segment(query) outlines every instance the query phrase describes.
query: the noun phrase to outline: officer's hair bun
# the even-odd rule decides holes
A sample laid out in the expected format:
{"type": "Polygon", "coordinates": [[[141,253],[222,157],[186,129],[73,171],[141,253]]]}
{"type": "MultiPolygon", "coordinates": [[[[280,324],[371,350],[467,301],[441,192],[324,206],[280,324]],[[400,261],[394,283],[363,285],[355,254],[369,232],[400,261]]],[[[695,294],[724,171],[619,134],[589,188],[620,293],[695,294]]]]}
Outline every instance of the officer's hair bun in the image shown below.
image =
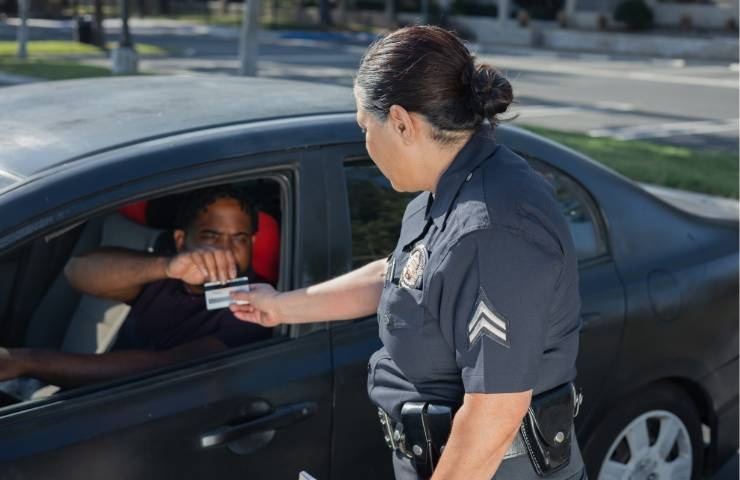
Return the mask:
{"type": "Polygon", "coordinates": [[[486,64],[480,64],[472,68],[469,85],[470,105],[471,109],[480,120],[487,120],[494,126],[497,122],[497,115],[506,112],[513,101],[513,90],[510,83],[498,69],[486,64]]]}
{"type": "Polygon", "coordinates": [[[385,122],[393,105],[400,105],[408,111],[422,114],[432,127],[432,138],[443,144],[456,143],[468,133],[481,127],[487,121],[494,127],[499,120],[498,115],[506,111],[513,100],[512,88],[501,72],[488,65],[475,66],[475,58],[462,40],[453,33],[440,27],[423,25],[401,28],[375,41],[363,55],[355,81],[356,93],[360,107],[381,122],[385,122]]]}

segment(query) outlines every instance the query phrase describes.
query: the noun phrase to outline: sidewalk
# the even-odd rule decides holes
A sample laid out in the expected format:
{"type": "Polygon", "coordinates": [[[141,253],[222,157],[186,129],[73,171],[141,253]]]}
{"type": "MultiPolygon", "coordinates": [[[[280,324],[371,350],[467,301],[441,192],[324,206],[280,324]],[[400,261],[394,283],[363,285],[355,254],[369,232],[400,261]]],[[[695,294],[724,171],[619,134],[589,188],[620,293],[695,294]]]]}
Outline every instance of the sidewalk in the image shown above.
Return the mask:
{"type": "Polygon", "coordinates": [[[738,220],[740,213],[740,203],[734,199],[698,193],[675,189],[654,185],[642,183],[641,186],[651,193],[669,203],[679,208],[698,215],[721,219],[731,219],[738,220]]]}

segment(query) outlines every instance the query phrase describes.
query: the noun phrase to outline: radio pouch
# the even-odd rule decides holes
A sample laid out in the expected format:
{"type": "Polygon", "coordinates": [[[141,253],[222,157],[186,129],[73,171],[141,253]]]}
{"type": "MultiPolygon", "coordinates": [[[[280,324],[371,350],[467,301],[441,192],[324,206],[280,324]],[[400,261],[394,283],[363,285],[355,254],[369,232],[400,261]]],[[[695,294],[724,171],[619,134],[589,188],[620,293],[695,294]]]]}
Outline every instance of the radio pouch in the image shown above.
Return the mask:
{"type": "Polygon", "coordinates": [[[533,397],[529,408],[520,427],[521,432],[529,457],[538,476],[544,477],[565,467],[569,463],[571,449],[573,421],[575,406],[575,388],[572,383],[567,383],[533,397]]]}

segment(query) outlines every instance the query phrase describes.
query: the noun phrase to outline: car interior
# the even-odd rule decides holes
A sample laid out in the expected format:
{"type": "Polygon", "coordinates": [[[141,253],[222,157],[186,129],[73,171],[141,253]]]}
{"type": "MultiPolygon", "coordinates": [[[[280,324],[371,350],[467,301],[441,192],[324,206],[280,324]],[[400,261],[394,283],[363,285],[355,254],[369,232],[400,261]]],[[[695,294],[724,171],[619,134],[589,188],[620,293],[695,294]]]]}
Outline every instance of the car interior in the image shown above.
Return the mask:
{"type": "MultiPolygon", "coordinates": [[[[63,272],[67,259],[104,246],[122,247],[161,255],[172,255],[176,251],[172,235],[175,213],[181,200],[188,192],[133,203],[90,219],[73,227],[34,240],[0,259],[0,348],[23,347],[49,349],[72,353],[99,354],[109,351],[130,309],[129,305],[80,293],[72,288],[63,272]]],[[[279,278],[282,207],[280,183],[269,179],[255,179],[229,185],[244,191],[258,210],[258,227],[253,244],[252,267],[257,274],[277,287],[279,278]]],[[[59,387],[42,383],[34,379],[17,379],[0,382],[0,406],[44,398],[59,392],[59,387]]],[[[287,335],[283,329],[274,329],[273,335],[287,335]]]]}

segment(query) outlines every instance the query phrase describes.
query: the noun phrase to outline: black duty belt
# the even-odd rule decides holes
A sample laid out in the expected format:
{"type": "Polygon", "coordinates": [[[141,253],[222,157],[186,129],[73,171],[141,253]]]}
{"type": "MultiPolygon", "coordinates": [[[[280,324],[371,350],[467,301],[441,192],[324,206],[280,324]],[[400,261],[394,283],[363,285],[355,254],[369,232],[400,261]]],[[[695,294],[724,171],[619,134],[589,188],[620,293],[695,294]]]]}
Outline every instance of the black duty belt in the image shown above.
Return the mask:
{"type": "MultiPolygon", "coordinates": [[[[427,453],[430,442],[425,439],[412,439],[407,436],[406,430],[402,422],[395,422],[383,409],[378,408],[379,419],[382,427],[386,444],[392,450],[396,450],[408,458],[422,457],[427,453]]],[[[504,459],[516,457],[527,453],[526,447],[520,431],[504,455],[504,459]]],[[[431,447],[441,453],[444,449],[447,440],[439,445],[434,445],[435,442],[431,442],[431,447]]],[[[428,404],[434,409],[435,405],[428,404]]]]}
{"type": "MultiPolygon", "coordinates": [[[[400,453],[410,459],[417,473],[423,478],[430,478],[443,452],[451,429],[452,419],[452,411],[450,407],[422,402],[408,402],[403,405],[402,412],[402,422],[396,422],[383,410],[379,408],[378,412],[386,443],[391,449],[400,453]]],[[[504,459],[516,457],[526,454],[527,449],[520,431],[505,454],[504,459]]]]}
{"type": "MultiPolygon", "coordinates": [[[[567,383],[534,397],[515,438],[504,455],[503,460],[528,454],[538,476],[545,476],[567,466],[569,460],[573,417],[577,414],[583,395],[577,394],[572,383],[567,383]]],[[[407,402],[402,405],[401,422],[394,421],[387,412],[378,407],[379,418],[387,445],[392,449],[412,460],[418,474],[424,477],[430,477],[445,447],[451,430],[453,410],[450,406],[441,405],[424,402],[407,402]]]]}

